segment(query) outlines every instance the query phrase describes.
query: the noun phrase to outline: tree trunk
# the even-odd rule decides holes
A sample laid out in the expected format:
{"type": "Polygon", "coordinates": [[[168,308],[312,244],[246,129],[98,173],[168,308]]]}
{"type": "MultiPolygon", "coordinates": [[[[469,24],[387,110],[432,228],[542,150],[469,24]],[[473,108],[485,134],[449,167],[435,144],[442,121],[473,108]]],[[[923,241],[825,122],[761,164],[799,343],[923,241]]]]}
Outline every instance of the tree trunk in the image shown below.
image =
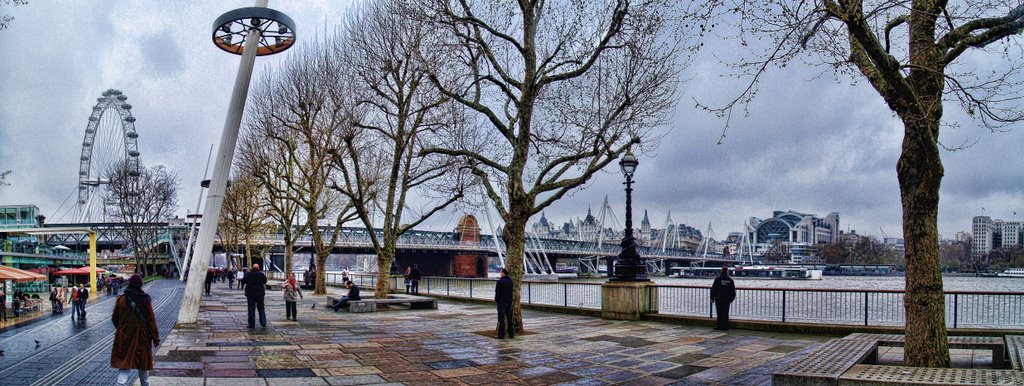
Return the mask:
{"type": "Polygon", "coordinates": [[[383,248],[377,260],[377,279],[374,291],[374,298],[386,299],[390,289],[390,272],[395,257],[397,238],[392,236],[385,235],[383,248]]]}
{"type": "Polygon", "coordinates": [[[316,285],[314,294],[319,295],[323,295],[327,293],[325,280],[326,278],[326,260],[331,250],[323,251],[316,249],[316,264],[317,268],[316,273],[316,285]]]}
{"type": "Polygon", "coordinates": [[[290,234],[286,238],[284,255],[285,275],[286,279],[292,276],[293,254],[294,256],[293,249],[294,243],[290,241],[290,234]]]}
{"type": "Polygon", "coordinates": [[[529,204],[524,197],[519,199],[510,199],[509,218],[506,222],[503,235],[507,248],[506,267],[513,282],[513,323],[516,333],[524,331],[524,327],[521,308],[521,287],[524,271],[525,241],[525,229],[528,218],[528,214],[524,217],[523,213],[529,213],[529,204]]]}
{"type": "Polygon", "coordinates": [[[904,363],[909,366],[926,367],[951,367],[951,361],[947,344],[943,283],[941,274],[937,225],[939,190],[943,172],[937,141],[941,111],[936,115],[932,109],[925,117],[904,119],[905,131],[902,153],[897,166],[903,212],[903,229],[906,242],[906,285],[904,298],[906,321],[905,327],[906,339],[904,363]]]}

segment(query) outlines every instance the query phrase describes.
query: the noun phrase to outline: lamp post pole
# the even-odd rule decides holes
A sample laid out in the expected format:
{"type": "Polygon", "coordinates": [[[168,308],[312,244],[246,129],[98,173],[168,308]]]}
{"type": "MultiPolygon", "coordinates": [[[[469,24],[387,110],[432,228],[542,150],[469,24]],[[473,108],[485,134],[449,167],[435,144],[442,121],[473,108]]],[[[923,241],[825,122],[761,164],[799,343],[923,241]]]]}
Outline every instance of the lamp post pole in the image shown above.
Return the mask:
{"type": "Polygon", "coordinates": [[[626,227],[621,245],[622,249],[614,264],[614,272],[609,281],[618,282],[648,282],[646,266],[641,260],[633,233],[632,222],[632,202],[631,198],[633,181],[632,177],[639,162],[629,149],[619,163],[626,180],[625,184],[626,198],[626,227]]]}
{"type": "Polygon", "coordinates": [[[213,26],[213,42],[222,50],[242,56],[234,85],[230,103],[215,161],[210,187],[202,217],[205,224],[200,227],[189,270],[193,280],[187,282],[178,317],[178,323],[196,323],[203,289],[202,275],[207,270],[225,193],[254,63],[255,56],[271,55],[286,50],[294,44],[294,22],[282,13],[266,8],[268,0],[257,0],[255,7],[235,9],[218,17],[213,26]],[[241,37],[240,41],[236,45],[235,37],[241,37]]]}

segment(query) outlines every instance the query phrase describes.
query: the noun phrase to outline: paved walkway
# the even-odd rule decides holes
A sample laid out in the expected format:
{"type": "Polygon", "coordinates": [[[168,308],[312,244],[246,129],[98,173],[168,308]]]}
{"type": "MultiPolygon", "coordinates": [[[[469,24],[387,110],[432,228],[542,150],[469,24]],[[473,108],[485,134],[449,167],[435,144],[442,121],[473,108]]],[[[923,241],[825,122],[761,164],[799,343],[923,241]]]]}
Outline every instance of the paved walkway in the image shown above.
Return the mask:
{"type": "Polygon", "coordinates": [[[588,317],[527,311],[523,312],[528,333],[507,341],[492,338],[496,319],[494,306],[441,301],[438,310],[407,310],[354,314],[343,311],[335,314],[325,307],[325,298],[308,295],[300,305],[298,322],[284,320],[283,300],[277,291],[267,296],[270,325],[264,329],[246,330],[245,299],[241,292],[217,283],[211,296],[204,298],[197,324],[177,327],[162,343],[156,358],[154,385],[354,385],[359,384],[458,385],[469,384],[594,385],[617,384],[644,385],[697,385],[701,384],[768,385],[773,369],[797,359],[828,338],[732,330],[725,333],[702,327],[677,326],[658,323],[609,321],[588,317]],[[309,309],[314,300],[319,304],[315,310],[309,309]]]}
{"type": "MultiPolygon", "coordinates": [[[[116,371],[109,366],[110,350],[113,339],[114,327],[110,320],[115,297],[104,296],[87,307],[87,318],[83,321],[71,321],[69,307],[64,314],[51,316],[48,310],[46,316],[31,323],[9,328],[0,329],[0,349],[3,353],[0,357],[0,385],[111,385],[115,383],[116,371]]],[[[162,336],[170,333],[176,319],[183,287],[180,282],[172,280],[160,280],[147,285],[146,290],[153,297],[155,311],[162,336]]]]}

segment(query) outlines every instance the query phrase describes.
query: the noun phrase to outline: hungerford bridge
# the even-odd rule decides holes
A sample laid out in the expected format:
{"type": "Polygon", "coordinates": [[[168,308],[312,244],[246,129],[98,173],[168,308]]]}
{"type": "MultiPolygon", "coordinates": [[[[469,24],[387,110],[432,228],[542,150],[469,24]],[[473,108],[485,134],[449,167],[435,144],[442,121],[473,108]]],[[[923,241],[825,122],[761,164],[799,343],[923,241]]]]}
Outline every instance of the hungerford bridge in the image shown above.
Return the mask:
{"type": "MultiPolygon", "coordinates": [[[[403,234],[397,242],[396,265],[402,268],[417,263],[426,275],[486,276],[487,262],[496,255],[503,263],[507,248],[500,237],[496,246],[493,235],[480,234],[473,218],[472,230],[459,232],[461,225],[451,232],[411,230],[403,234]]],[[[171,269],[183,266],[189,232],[189,226],[164,223],[131,224],[127,223],[76,223],[72,224],[46,224],[45,228],[82,227],[97,231],[98,265],[119,265],[134,264],[134,254],[128,240],[132,231],[141,229],[154,236],[145,248],[150,249],[151,265],[169,265],[171,269]]],[[[527,233],[525,264],[528,274],[554,273],[556,266],[577,266],[580,273],[596,273],[603,264],[602,260],[616,257],[621,250],[619,245],[598,242],[541,238],[527,233]]],[[[696,255],[690,251],[661,247],[639,247],[639,251],[648,264],[648,270],[653,273],[662,273],[674,266],[715,265],[738,262],[739,257],[708,254],[696,255]]],[[[64,246],[57,249],[8,251],[3,254],[14,253],[27,257],[46,258],[63,262],[81,255],[65,250],[88,251],[88,238],[82,234],[69,233],[45,235],[45,244],[51,247],[64,246]]],[[[368,232],[364,227],[343,227],[331,254],[371,256],[375,253],[368,232]]],[[[250,240],[253,245],[268,248],[270,261],[282,266],[284,250],[283,233],[258,235],[250,240]]],[[[295,261],[303,261],[314,252],[311,234],[307,232],[294,244],[295,261]]],[[[214,246],[214,253],[225,252],[223,240],[218,238],[214,246]]],[[[324,240],[330,240],[330,227],[323,230],[324,240]]]]}

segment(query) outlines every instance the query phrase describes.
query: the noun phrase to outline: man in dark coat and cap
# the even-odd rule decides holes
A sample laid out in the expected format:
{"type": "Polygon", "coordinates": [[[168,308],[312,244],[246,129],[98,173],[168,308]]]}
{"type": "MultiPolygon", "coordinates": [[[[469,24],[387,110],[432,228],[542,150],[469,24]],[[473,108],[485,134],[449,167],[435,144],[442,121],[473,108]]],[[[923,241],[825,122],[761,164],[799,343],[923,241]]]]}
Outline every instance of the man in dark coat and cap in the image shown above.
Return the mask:
{"type": "Polygon", "coordinates": [[[710,298],[715,305],[717,316],[716,330],[728,330],[729,326],[729,310],[730,304],[734,301],[736,294],[734,280],[729,276],[728,267],[722,267],[720,276],[716,277],[711,288],[710,298]]]}
{"type": "Polygon", "coordinates": [[[111,319],[116,329],[110,360],[111,367],[118,368],[117,385],[127,385],[131,369],[138,369],[141,386],[149,386],[149,372],[154,366],[153,354],[152,349],[160,344],[159,332],[152,306],[151,297],[142,290],[143,280],[139,274],[135,274],[128,281],[128,287],[121,296],[117,298],[111,319]]]}
{"type": "Polygon", "coordinates": [[[251,329],[255,328],[255,314],[258,310],[260,325],[266,328],[267,321],[264,302],[265,294],[265,286],[267,279],[261,270],[259,264],[253,264],[252,269],[246,273],[242,280],[245,286],[244,293],[247,299],[247,313],[248,328],[251,329]]]}

